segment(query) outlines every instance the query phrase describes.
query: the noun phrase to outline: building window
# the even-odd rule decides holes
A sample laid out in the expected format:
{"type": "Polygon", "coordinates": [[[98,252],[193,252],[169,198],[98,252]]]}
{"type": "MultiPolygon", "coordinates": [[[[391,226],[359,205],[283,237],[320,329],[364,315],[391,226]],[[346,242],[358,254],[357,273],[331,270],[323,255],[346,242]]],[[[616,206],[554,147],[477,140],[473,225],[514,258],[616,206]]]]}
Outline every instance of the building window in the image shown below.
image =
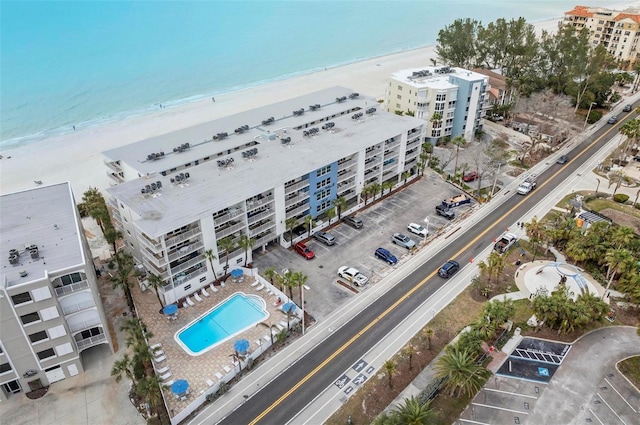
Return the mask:
{"type": "Polygon", "coordinates": [[[48,299],[52,297],[49,287],[42,287],[36,289],[32,291],[33,298],[35,302],[36,302],[48,299]]]}
{"type": "Polygon", "coordinates": [[[403,90],[403,87],[400,85],[398,85],[398,90],[401,91],[403,90]]]}
{"type": "Polygon", "coordinates": [[[62,356],[73,352],[73,347],[72,349],[71,343],[66,343],[55,347],[55,350],[58,356],[62,356]]]}
{"type": "Polygon", "coordinates": [[[400,94],[398,94],[397,97],[398,100],[401,100],[402,98],[400,94]]]}
{"type": "Polygon", "coordinates": [[[74,272],[76,273],[71,273],[60,278],[63,284],[64,285],[68,285],[79,282],[86,279],[86,277],[82,274],[78,272],[74,272]]]}
{"type": "Polygon", "coordinates": [[[59,325],[48,329],[49,337],[52,339],[54,339],[67,335],[64,325],[59,325]]]}
{"type": "Polygon", "coordinates": [[[322,180],[316,183],[316,189],[320,189],[330,184],[330,178],[327,178],[322,180]]]}
{"type": "Polygon", "coordinates": [[[330,189],[326,189],[321,191],[316,194],[316,200],[318,200],[318,201],[329,196],[331,192],[330,189]]]}
{"type": "Polygon", "coordinates": [[[34,343],[45,340],[48,340],[49,338],[46,332],[47,331],[42,331],[29,335],[29,338],[32,343],[34,343]]]}
{"type": "Polygon", "coordinates": [[[55,357],[55,352],[53,348],[49,348],[49,349],[44,350],[37,353],[37,355],[40,360],[44,360],[50,358],[55,357]]]}
{"type": "Polygon", "coordinates": [[[25,325],[32,323],[41,321],[41,319],[37,311],[33,313],[28,314],[21,316],[20,316],[22,323],[25,325]]]}
{"type": "Polygon", "coordinates": [[[322,169],[317,170],[316,175],[318,177],[320,177],[329,173],[330,173],[331,169],[331,165],[320,168],[322,169]]]}
{"type": "Polygon", "coordinates": [[[401,106],[398,102],[396,105],[397,108],[401,108],[401,106]]]}
{"type": "Polygon", "coordinates": [[[28,292],[24,292],[26,293],[22,293],[11,296],[14,305],[17,305],[32,301],[34,301],[33,300],[30,293],[28,292]]]}
{"type": "Polygon", "coordinates": [[[3,363],[5,364],[0,364],[0,374],[2,374],[11,371],[12,369],[9,363],[3,363]]]}

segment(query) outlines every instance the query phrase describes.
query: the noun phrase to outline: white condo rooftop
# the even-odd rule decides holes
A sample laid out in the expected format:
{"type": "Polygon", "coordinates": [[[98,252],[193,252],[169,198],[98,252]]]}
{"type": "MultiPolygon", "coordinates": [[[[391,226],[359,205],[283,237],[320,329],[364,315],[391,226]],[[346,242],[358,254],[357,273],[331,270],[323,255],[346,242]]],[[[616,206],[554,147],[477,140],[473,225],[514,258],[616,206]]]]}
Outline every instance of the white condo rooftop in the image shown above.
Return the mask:
{"type": "Polygon", "coordinates": [[[373,98],[361,96],[351,99],[352,90],[340,87],[334,87],[200,125],[105,152],[105,156],[114,161],[119,160],[137,169],[144,177],[113,186],[107,191],[143,218],[135,223],[149,236],[154,238],[201,217],[205,213],[223,209],[362,150],[374,143],[397,136],[411,128],[417,128],[425,123],[421,120],[385,112],[373,98]],[[151,194],[144,194],[140,192],[146,185],[161,181],[162,188],[151,194]],[[181,173],[190,173],[190,178],[181,184],[172,184],[170,178],[181,173]],[[153,161],[147,160],[148,153],[164,151],[166,155],[153,161]],[[189,142],[190,148],[178,153],[173,153],[173,147],[189,142]],[[228,167],[219,167],[216,161],[231,158],[235,161],[228,167]],[[228,137],[220,141],[211,140],[213,135],[221,132],[229,133],[228,137]],[[257,155],[244,159],[242,152],[257,148],[257,155]],[[193,165],[162,175],[158,172],[183,166],[189,162],[193,165]],[[320,130],[314,136],[305,136],[303,132],[314,127],[320,130]],[[250,130],[236,135],[233,130],[247,124],[250,130]],[[328,122],[334,122],[336,126],[327,131],[321,128],[328,122]],[[262,121],[274,116],[275,122],[269,125],[261,125],[262,121]],[[320,109],[311,112],[309,105],[321,105],[320,109]],[[305,109],[303,115],[294,115],[293,110],[305,109]],[[356,113],[362,113],[362,117],[356,120],[351,118],[356,113]],[[291,137],[290,143],[282,143],[282,138],[291,137]],[[344,96],[346,100],[336,103],[336,98],[344,96]],[[377,108],[374,113],[365,113],[370,108],[377,108]],[[200,165],[194,166],[197,159],[200,165]]]}
{"type": "Polygon", "coordinates": [[[391,74],[391,78],[414,86],[419,89],[424,88],[431,88],[441,90],[456,88],[458,86],[449,82],[449,77],[454,76],[463,80],[470,81],[484,80],[487,76],[461,68],[444,66],[427,66],[423,67],[401,70],[391,74]]]}

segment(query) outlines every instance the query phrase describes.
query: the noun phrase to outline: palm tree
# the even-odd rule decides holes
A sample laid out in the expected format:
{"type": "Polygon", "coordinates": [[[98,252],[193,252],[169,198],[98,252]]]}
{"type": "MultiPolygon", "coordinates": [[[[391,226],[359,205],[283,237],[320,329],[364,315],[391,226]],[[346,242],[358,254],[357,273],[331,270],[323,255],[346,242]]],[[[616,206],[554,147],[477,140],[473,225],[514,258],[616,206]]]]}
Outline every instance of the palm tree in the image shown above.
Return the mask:
{"type": "Polygon", "coordinates": [[[304,221],[306,228],[307,226],[308,236],[310,239],[311,235],[311,230],[315,223],[314,218],[312,215],[309,215],[305,217],[304,221]]]}
{"type": "Polygon", "coordinates": [[[375,200],[376,195],[380,192],[382,188],[380,184],[377,182],[375,182],[370,185],[372,194],[373,194],[373,198],[374,202],[375,200]]]}
{"type": "Polygon", "coordinates": [[[292,286],[299,288],[300,302],[300,306],[304,311],[304,306],[302,300],[302,291],[304,290],[304,286],[308,280],[308,276],[307,276],[301,272],[295,272],[293,276],[293,284],[292,286]]]}
{"type": "Polygon", "coordinates": [[[621,269],[629,268],[627,265],[634,262],[634,256],[628,249],[610,249],[605,255],[605,260],[607,267],[606,277],[608,281],[603,295],[603,299],[609,289],[615,277],[621,269]]]}
{"type": "Polygon", "coordinates": [[[274,327],[277,331],[279,330],[276,325],[274,325],[270,320],[266,320],[262,322],[261,322],[256,325],[257,326],[261,325],[266,327],[269,329],[269,333],[271,340],[271,345],[275,344],[274,343],[273,335],[273,331],[274,327]]]}
{"type": "Polygon", "coordinates": [[[133,369],[133,364],[131,359],[127,353],[124,353],[121,359],[115,361],[111,370],[111,375],[117,383],[121,382],[123,376],[127,376],[136,387],[137,383],[133,369]]]}
{"type": "Polygon", "coordinates": [[[236,248],[236,244],[230,235],[223,238],[218,241],[218,250],[225,252],[225,263],[224,270],[226,276],[229,266],[229,255],[232,250],[236,248]]]}
{"type": "Polygon", "coordinates": [[[291,217],[287,219],[286,218],[285,223],[286,228],[289,232],[289,242],[292,243],[293,239],[293,229],[298,226],[298,221],[296,217],[291,217]]]}
{"type": "Polygon", "coordinates": [[[428,350],[431,350],[432,344],[432,338],[434,334],[434,330],[432,328],[428,327],[424,329],[424,333],[427,338],[428,344],[428,350]]]}
{"type": "Polygon", "coordinates": [[[292,290],[293,286],[294,273],[290,270],[286,270],[284,273],[277,275],[277,279],[281,286],[281,290],[284,292],[285,288],[288,288],[289,294],[289,299],[293,298],[292,290]]]}
{"type": "Polygon", "coordinates": [[[384,191],[388,189],[389,191],[390,192],[393,188],[396,185],[391,181],[384,181],[381,186],[381,191],[383,195],[384,193],[384,191]]]}
{"type": "Polygon", "coordinates": [[[627,138],[624,144],[624,148],[620,150],[619,161],[622,161],[627,154],[630,147],[636,145],[638,140],[640,137],[640,120],[636,118],[637,119],[630,120],[626,122],[621,126],[619,130],[621,134],[627,137],[627,138]]]}
{"type": "Polygon", "coordinates": [[[457,173],[458,163],[459,150],[460,146],[464,146],[466,144],[466,140],[463,136],[459,135],[452,139],[452,143],[456,148],[456,155],[454,169],[454,177],[457,173]]]}
{"type": "Polygon", "coordinates": [[[615,195],[617,191],[623,183],[629,184],[632,180],[621,170],[617,170],[609,173],[607,177],[608,177],[609,184],[608,187],[610,187],[615,184],[615,188],[612,196],[616,196],[615,195]]]}
{"type": "Polygon", "coordinates": [[[95,219],[101,230],[104,234],[105,229],[103,222],[108,219],[108,212],[104,198],[98,189],[94,187],[91,187],[83,193],[82,201],[81,205],[88,215],[95,219]]]}
{"type": "Polygon", "coordinates": [[[213,264],[213,260],[217,260],[218,259],[213,253],[213,249],[209,249],[204,252],[205,258],[209,261],[211,268],[213,272],[215,281],[217,281],[218,280],[214,265],[213,264]]]}
{"type": "Polygon", "coordinates": [[[161,276],[153,273],[150,273],[147,278],[147,281],[149,285],[155,292],[159,303],[162,309],[164,305],[160,296],[160,289],[164,287],[165,283],[161,276]]]}
{"type": "Polygon", "coordinates": [[[405,354],[407,355],[409,362],[409,368],[411,371],[412,367],[412,359],[413,357],[417,352],[414,346],[410,342],[405,349],[405,354]]]}
{"type": "MultiPolygon", "coordinates": [[[[440,128],[441,126],[441,122],[443,118],[442,114],[438,112],[434,112],[434,113],[429,120],[432,125],[432,133],[434,132],[433,131],[440,128]]],[[[436,145],[438,140],[440,136],[436,136],[436,145]]]]}
{"type": "Polygon", "coordinates": [[[540,221],[538,221],[537,217],[533,217],[532,221],[525,224],[526,233],[529,239],[533,246],[533,257],[532,261],[534,261],[537,253],[537,249],[542,241],[546,239],[544,234],[546,230],[540,221]]]}
{"type": "Polygon", "coordinates": [[[267,278],[269,280],[272,286],[276,286],[274,284],[274,279],[277,275],[277,273],[273,267],[267,267],[269,268],[265,269],[263,273],[266,279],[267,278]]]}
{"type": "Polygon", "coordinates": [[[135,276],[135,266],[133,256],[126,251],[121,250],[115,253],[113,260],[117,268],[115,275],[112,279],[113,287],[114,289],[121,288],[124,292],[131,310],[133,311],[134,308],[130,285],[131,285],[131,277],[135,276]]]}
{"type": "Polygon", "coordinates": [[[143,397],[150,406],[151,413],[154,414],[158,405],[162,399],[162,393],[160,388],[163,384],[159,377],[154,375],[145,378],[140,381],[136,387],[136,393],[143,397]]]}
{"type": "Polygon", "coordinates": [[[392,416],[398,420],[397,424],[412,425],[428,425],[433,424],[438,414],[430,407],[430,402],[422,403],[420,399],[412,396],[403,401],[403,403],[397,406],[392,412],[392,416]]]}
{"type": "Polygon", "coordinates": [[[331,223],[331,222],[337,215],[336,209],[334,206],[326,211],[326,216],[329,223],[330,225],[331,223]]]}
{"type": "Polygon", "coordinates": [[[489,278],[490,284],[495,276],[496,279],[502,274],[506,265],[506,260],[504,256],[493,250],[487,258],[486,261],[482,261],[478,266],[481,272],[487,274],[489,278]]]}
{"type": "Polygon", "coordinates": [[[446,378],[445,387],[450,391],[450,395],[463,394],[472,395],[480,390],[490,373],[483,365],[476,364],[473,352],[468,348],[463,348],[458,344],[448,346],[445,350],[445,354],[438,358],[435,365],[436,377],[441,378],[446,378]]]}
{"type": "Polygon", "coordinates": [[[392,360],[388,360],[384,363],[383,367],[386,372],[388,377],[388,384],[391,389],[393,384],[393,383],[392,379],[396,372],[397,367],[395,362],[392,360]]]}
{"type": "Polygon", "coordinates": [[[406,171],[401,174],[401,178],[403,179],[403,185],[406,185],[408,179],[411,175],[412,174],[408,171],[406,171]]]}
{"type": "Polygon", "coordinates": [[[368,199],[372,192],[372,188],[369,184],[368,186],[364,187],[361,192],[361,196],[363,196],[365,197],[364,202],[365,206],[366,206],[368,199]]]}
{"type": "Polygon", "coordinates": [[[248,252],[254,247],[256,240],[248,236],[243,234],[244,235],[241,235],[238,242],[238,246],[243,249],[244,249],[245,253],[245,258],[244,267],[247,267],[248,257],[248,252]]]}
{"type": "Polygon", "coordinates": [[[341,196],[342,197],[337,197],[333,202],[333,207],[336,208],[337,212],[338,220],[341,220],[341,215],[343,211],[346,207],[347,205],[345,197],[341,196]]]}
{"type": "Polygon", "coordinates": [[[103,232],[105,239],[108,243],[112,245],[113,251],[114,253],[117,252],[117,246],[116,244],[117,240],[121,239],[122,237],[122,233],[118,231],[114,228],[109,226],[107,226],[103,232]]]}

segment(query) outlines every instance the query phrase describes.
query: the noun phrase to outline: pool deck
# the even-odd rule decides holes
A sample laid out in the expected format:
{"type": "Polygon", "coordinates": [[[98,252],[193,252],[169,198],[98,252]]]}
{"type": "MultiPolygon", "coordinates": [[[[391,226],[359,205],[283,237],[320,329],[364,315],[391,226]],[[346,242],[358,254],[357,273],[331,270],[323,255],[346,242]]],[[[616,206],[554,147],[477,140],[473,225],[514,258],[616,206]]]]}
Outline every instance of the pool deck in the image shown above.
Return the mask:
{"type": "Polygon", "coordinates": [[[177,320],[168,320],[166,316],[160,312],[161,308],[155,293],[151,290],[141,291],[138,285],[132,285],[132,293],[139,317],[153,335],[149,341],[150,346],[160,343],[166,359],[156,365],[158,369],[168,366],[172,375],[168,380],[186,379],[189,384],[189,394],[184,401],[176,399],[169,389],[163,390],[170,416],[174,416],[191,404],[197,396],[210,388],[205,380],[209,379],[215,384],[235,370],[238,371],[238,365],[234,364],[231,356],[234,352],[234,343],[242,338],[250,342],[250,352],[260,349],[259,340],[264,343],[269,336],[269,329],[265,326],[256,326],[208,351],[200,356],[191,356],[178,345],[174,338],[176,332],[236,292],[258,295],[266,301],[266,308],[270,315],[267,320],[275,327],[281,322],[287,323],[286,314],[281,311],[276,303],[279,296],[286,303],[289,297],[268,284],[259,292],[251,284],[256,281],[254,277],[246,275],[242,283],[235,283],[228,279],[225,287],[217,287],[219,292],[213,292],[206,286],[209,298],[198,293],[203,302],[198,302],[192,297],[195,303],[194,307],[184,308],[180,306],[177,320]],[[271,296],[266,291],[268,287],[274,292],[271,296]]]}

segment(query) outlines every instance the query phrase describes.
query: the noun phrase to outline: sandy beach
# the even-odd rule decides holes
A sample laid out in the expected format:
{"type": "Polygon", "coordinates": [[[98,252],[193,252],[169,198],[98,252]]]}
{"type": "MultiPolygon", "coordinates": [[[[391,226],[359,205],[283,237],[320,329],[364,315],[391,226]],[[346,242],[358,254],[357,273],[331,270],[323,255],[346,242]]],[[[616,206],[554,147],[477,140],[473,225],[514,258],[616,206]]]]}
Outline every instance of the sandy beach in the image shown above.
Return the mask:
{"type": "MultiPolygon", "coordinates": [[[[23,147],[1,152],[0,169],[1,182],[0,193],[4,194],[36,187],[35,181],[41,181],[45,185],[69,181],[78,202],[89,187],[105,188],[109,185],[101,152],[113,148],[158,135],[167,133],[268,104],[294,97],[301,94],[339,85],[378,98],[383,98],[387,76],[398,70],[432,64],[430,59],[435,57],[435,45],[358,62],[218,96],[214,102],[210,99],[165,109],[160,109],[155,113],[144,116],[135,117],[93,128],[81,129],[73,133],[29,144],[23,147]]],[[[553,31],[557,28],[558,18],[534,24],[539,34],[542,30],[553,31]]]]}

